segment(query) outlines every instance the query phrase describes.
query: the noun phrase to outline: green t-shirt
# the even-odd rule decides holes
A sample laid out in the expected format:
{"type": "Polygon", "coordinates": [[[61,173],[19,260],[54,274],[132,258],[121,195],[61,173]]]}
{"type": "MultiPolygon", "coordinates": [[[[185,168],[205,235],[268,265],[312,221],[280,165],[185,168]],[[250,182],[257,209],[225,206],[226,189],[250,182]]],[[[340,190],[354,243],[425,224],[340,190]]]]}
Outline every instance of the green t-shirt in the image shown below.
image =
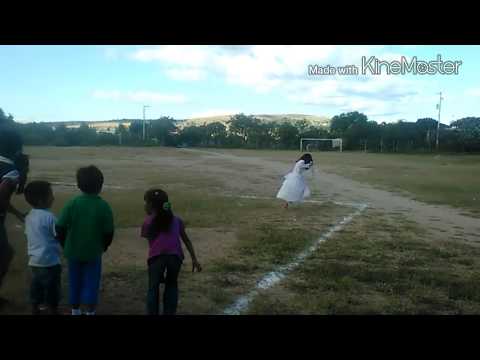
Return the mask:
{"type": "Polygon", "coordinates": [[[104,251],[104,236],[113,232],[114,228],[113,219],[113,214],[110,205],[98,195],[82,194],[68,201],[61,212],[57,222],[57,225],[66,229],[67,233],[64,249],[64,254],[67,259],[82,261],[90,261],[95,259],[101,255],[104,251]]]}

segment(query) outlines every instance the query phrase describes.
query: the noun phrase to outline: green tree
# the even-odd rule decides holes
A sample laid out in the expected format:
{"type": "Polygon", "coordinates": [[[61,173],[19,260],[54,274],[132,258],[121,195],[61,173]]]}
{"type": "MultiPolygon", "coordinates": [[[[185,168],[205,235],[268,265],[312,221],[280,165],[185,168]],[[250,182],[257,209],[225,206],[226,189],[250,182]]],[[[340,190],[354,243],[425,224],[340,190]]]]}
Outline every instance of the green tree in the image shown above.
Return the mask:
{"type": "Polygon", "coordinates": [[[24,140],[24,145],[53,145],[55,138],[55,133],[51,126],[46,125],[41,123],[32,123],[28,124],[22,124],[19,128],[21,134],[24,140]]]}
{"type": "Polygon", "coordinates": [[[143,138],[143,122],[139,120],[133,120],[130,125],[129,128],[129,132],[133,139],[142,140],[143,138]]]}
{"type": "Polygon", "coordinates": [[[330,123],[330,131],[334,137],[344,137],[347,131],[353,123],[363,123],[368,121],[367,116],[356,111],[355,112],[343,113],[339,115],[333,117],[330,123]]]}
{"type": "Polygon", "coordinates": [[[100,132],[102,133],[98,133],[96,138],[97,144],[98,145],[114,145],[118,144],[118,139],[116,135],[111,133],[106,133],[100,132]]]}
{"type": "Polygon", "coordinates": [[[68,145],[67,140],[67,132],[68,130],[64,124],[61,124],[54,127],[54,132],[55,136],[54,139],[54,144],[57,146],[66,146],[68,145]]]}
{"type": "Polygon", "coordinates": [[[129,129],[122,124],[119,124],[119,125],[115,131],[115,134],[118,140],[118,144],[121,145],[126,145],[130,143],[130,134],[129,129]]]}
{"type": "Polygon", "coordinates": [[[280,147],[287,149],[293,149],[297,148],[300,140],[299,132],[298,128],[288,122],[284,122],[279,126],[278,131],[278,138],[280,147]]]}
{"type": "Polygon", "coordinates": [[[453,122],[450,127],[458,133],[458,137],[461,142],[462,150],[467,152],[480,151],[480,118],[476,117],[466,117],[453,122]]]}
{"type": "Polygon", "coordinates": [[[415,135],[415,139],[418,146],[430,151],[431,151],[433,147],[436,134],[437,120],[430,118],[420,118],[422,119],[417,119],[416,124],[417,130],[415,135]]]}
{"type": "Polygon", "coordinates": [[[275,146],[277,130],[276,132],[276,124],[271,122],[267,122],[269,123],[261,123],[258,127],[258,137],[259,147],[262,148],[271,148],[275,146]]]}
{"type": "Polygon", "coordinates": [[[216,147],[225,145],[227,137],[227,132],[226,127],[223,123],[219,122],[212,122],[214,123],[207,124],[205,130],[205,136],[207,137],[206,144],[207,146],[212,145],[216,147]]]}
{"type": "Polygon", "coordinates": [[[231,136],[236,139],[240,139],[243,146],[249,145],[251,147],[258,147],[258,138],[259,134],[260,120],[251,115],[238,114],[233,116],[229,122],[229,131],[231,136]]]}
{"type": "Polygon", "coordinates": [[[8,117],[0,107],[0,125],[12,125],[14,124],[14,120],[12,115],[10,114],[9,113],[8,117]]]}
{"type": "Polygon", "coordinates": [[[205,126],[187,126],[182,129],[179,136],[179,140],[180,142],[189,146],[197,146],[202,145],[206,138],[205,130],[205,126]]]}
{"type": "Polygon", "coordinates": [[[362,149],[365,153],[368,149],[368,144],[372,148],[376,147],[380,140],[380,133],[378,125],[375,121],[367,121],[363,118],[353,123],[352,123],[346,132],[346,136],[347,140],[350,145],[350,148],[354,147],[358,149],[362,149]]]}
{"type": "Polygon", "coordinates": [[[177,129],[173,118],[167,117],[163,117],[156,120],[152,121],[149,127],[149,131],[147,135],[148,139],[156,139],[159,144],[163,146],[169,146],[174,145],[174,133],[177,129]]]}
{"type": "Polygon", "coordinates": [[[96,145],[97,141],[97,133],[95,129],[94,128],[90,128],[88,124],[84,123],[82,123],[80,127],[77,129],[72,129],[72,132],[74,135],[75,140],[78,145],[85,146],[89,146],[96,145]]]}
{"type": "Polygon", "coordinates": [[[300,134],[302,134],[306,132],[310,129],[311,125],[306,119],[304,119],[297,121],[294,125],[296,126],[300,134]]]}

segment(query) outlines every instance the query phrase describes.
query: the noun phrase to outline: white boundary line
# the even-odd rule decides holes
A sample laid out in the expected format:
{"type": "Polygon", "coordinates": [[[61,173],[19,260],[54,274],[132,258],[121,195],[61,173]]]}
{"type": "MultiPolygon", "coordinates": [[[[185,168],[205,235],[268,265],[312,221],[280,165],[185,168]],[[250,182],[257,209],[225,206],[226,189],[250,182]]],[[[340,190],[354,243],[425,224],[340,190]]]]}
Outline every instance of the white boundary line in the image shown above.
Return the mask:
{"type": "MultiPolygon", "coordinates": [[[[323,204],[329,202],[337,205],[351,207],[357,209],[359,209],[368,206],[367,204],[363,203],[355,203],[345,202],[333,201],[327,200],[329,201],[315,200],[305,200],[302,202],[307,203],[323,204]]],[[[275,200],[276,198],[269,197],[265,197],[250,195],[221,195],[227,197],[231,197],[247,199],[269,200],[275,200]]]]}
{"type": "MultiPolygon", "coordinates": [[[[231,305],[226,308],[222,313],[226,315],[239,315],[247,309],[253,299],[258,295],[260,291],[270,288],[278,283],[282,280],[293,270],[303,263],[308,256],[315,251],[316,251],[320,244],[330,238],[334,233],[343,229],[346,225],[352,221],[354,217],[359,215],[367,208],[367,204],[350,204],[338,202],[332,202],[336,204],[355,207],[356,211],[345,217],[340,221],[331,227],[313,244],[294,258],[290,263],[277,267],[276,270],[270,272],[265,275],[259,280],[254,288],[248,293],[240,297],[231,305]]],[[[272,198],[250,196],[246,195],[247,196],[237,196],[241,198],[258,199],[274,199],[272,198]]],[[[310,200],[305,202],[318,203],[325,203],[321,201],[310,200]]]]}

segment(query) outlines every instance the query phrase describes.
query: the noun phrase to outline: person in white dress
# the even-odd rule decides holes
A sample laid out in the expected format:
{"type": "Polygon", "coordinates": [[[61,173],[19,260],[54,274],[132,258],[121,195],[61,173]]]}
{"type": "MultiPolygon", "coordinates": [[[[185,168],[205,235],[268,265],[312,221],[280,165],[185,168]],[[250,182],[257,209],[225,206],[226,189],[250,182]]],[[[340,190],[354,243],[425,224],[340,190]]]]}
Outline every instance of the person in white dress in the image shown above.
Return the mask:
{"type": "Polygon", "coordinates": [[[292,171],[287,174],[284,178],[283,184],[278,192],[276,197],[285,201],[284,207],[288,208],[289,203],[297,203],[301,202],[306,198],[310,196],[311,192],[304,178],[304,172],[310,169],[313,164],[313,158],[308,152],[298,159],[292,171]]]}

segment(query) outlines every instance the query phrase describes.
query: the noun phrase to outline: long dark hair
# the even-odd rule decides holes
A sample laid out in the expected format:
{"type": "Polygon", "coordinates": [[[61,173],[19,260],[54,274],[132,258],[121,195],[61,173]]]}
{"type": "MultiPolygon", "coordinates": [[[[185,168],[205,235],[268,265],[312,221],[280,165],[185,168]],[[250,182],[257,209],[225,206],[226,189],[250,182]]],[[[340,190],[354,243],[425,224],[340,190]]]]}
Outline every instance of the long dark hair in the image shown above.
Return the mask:
{"type": "Polygon", "coordinates": [[[164,233],[169,231],[173,221],[173,214],[171,209],[171,205],[168,200],[168,196],[166,192],[160,189],[151,189],[146,192],[144,196],[144,200],[150,205],[152,209],[155,213],[155,216],[151,224],[150,229],[148,229],[149,237],[154,237],[163,232],[164,233]]]}
{"type": "Polygon", "coordinates": [[[305,153],[307,154],[303,154],[297,161],[297,162],[301,160],[304,160],[305,164],[313,163],[313,159],[310,153],[305,153]]]}

